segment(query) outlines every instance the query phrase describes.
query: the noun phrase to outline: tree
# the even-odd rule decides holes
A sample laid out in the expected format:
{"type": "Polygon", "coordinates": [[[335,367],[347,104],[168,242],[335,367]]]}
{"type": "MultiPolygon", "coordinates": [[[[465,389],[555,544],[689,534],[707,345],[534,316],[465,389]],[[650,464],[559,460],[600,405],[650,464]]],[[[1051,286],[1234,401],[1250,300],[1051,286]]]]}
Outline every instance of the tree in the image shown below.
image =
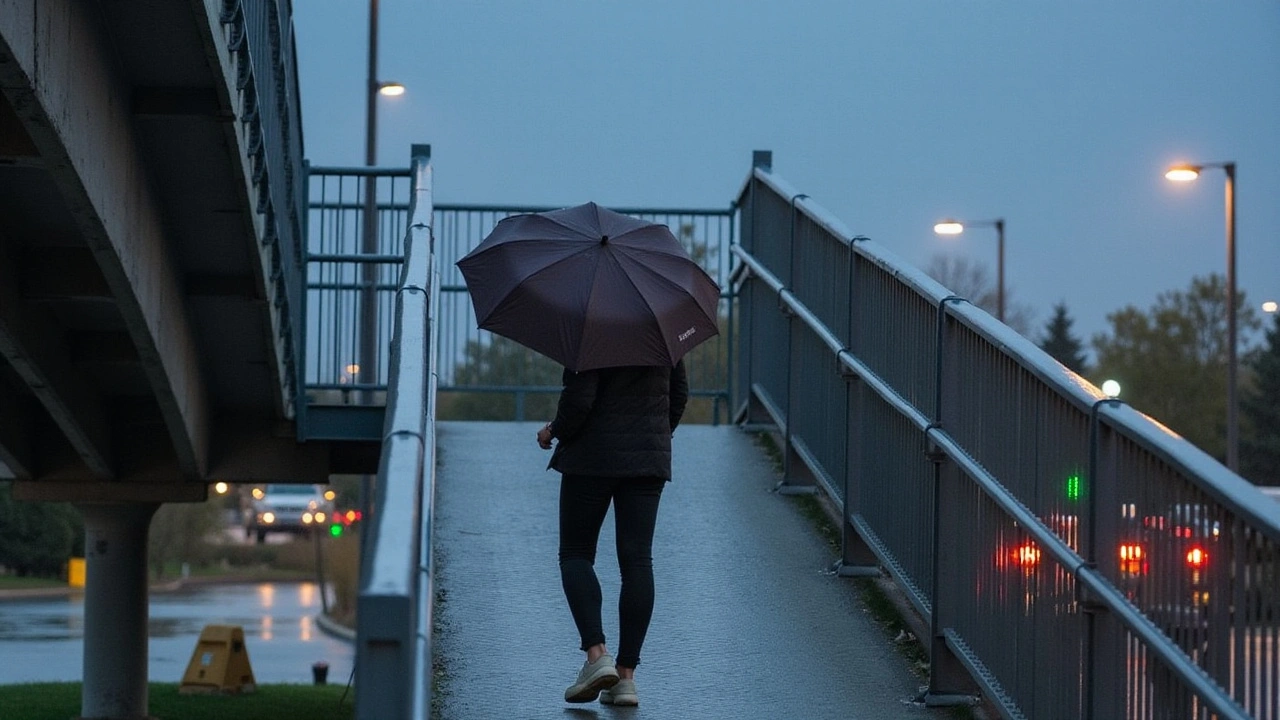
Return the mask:
{"type": "Polygon", "coordinates": [[[163,577],[169,564],[183,562],[200,564],[206,561],[206,539],[222,526],[220,502],[216,496],[212,495],[207,501],[196,503],[167,503],[160,506],[150,523],[148,551],[149,562],[157,577],[163,577]]]}
{"type": "MultiPolygon", "coordinates": [[[[933,257],[925,270],[928,275],[952,292],[986,311],[994,317],[998,310],[998,284],[991,279],[987,266],[970,262],[967,258],[938,254],[933,257]]],[[[1020,334],[1027,336],[1032,328],[1034,312],[1031,307],[1012,301],[1012,290],[1005,287],[1005,324],[1020,334]]]]}
{"type": "Polygon", "coordinates": [[[1071,330],[1074,320],[1069,317],[1065,302],[1060,302],[1054,306],[1054,315],[1045,327],[1044,334],[1039,342],[1041,348],[1071,370],[1082,375],[1086,373],[1087,361],[1082,351],[1081,341],[1072,334],[1071,330]]]}
{"type": "Polygon", "coordinates": [[[0,484],[0,565],[17,574],[52,577],[60,575],[65,564],[80,543],[79,553],[83,554],[83,525],[77,512],[67,503],[13,501],[9,484],[0,484]]]}
{"type": "MultiPolygon", "coordinates": [[[[1113,332],[1096,335],[1092,340],[1098,364],[1091,374],[1097,383],[1114,378],[1122,387],[1121,399],[1179,433],[1206,452],[1222,460],[1225,456],[1226,374],[1226,338],[1225,281],[1221,275],[1194,278],[1188,290],[1162,293],[1148,313],[1129,305],[1107,316],[1113,332]]],[[[1237,294],[1237,320],[1242,336],[1259,325],[1242,292],[1237,294]]]]}
{"type": "Polygon", "coordinates": [[[1280,313],[1276,313],[1271,329],[1266,334],[1266,344],[1248,362],[1252,382],[1241,394],[1241,451],[1240,455],[1242,474],[1259,485],[1280,485],[1280,313]]]}
{"type": "Polygon", "coordinates": [[[509,339],[492,334],[488,343],[469,340],[464,349],[464,360],[456,366],[453,385],[463,387],[490,388],[486,390],[467,391],[441,397],[437,410],[438,418],[446,420],[495,420],[508,421],[517,418],[517,393],[508,391],[502,392],[496,388],[538,386],[552,388],[555,392],[526,393],[523,398],[522,419],[550,419],[554,417],[562,378],[562,367],[552,360],[509,339]]]}

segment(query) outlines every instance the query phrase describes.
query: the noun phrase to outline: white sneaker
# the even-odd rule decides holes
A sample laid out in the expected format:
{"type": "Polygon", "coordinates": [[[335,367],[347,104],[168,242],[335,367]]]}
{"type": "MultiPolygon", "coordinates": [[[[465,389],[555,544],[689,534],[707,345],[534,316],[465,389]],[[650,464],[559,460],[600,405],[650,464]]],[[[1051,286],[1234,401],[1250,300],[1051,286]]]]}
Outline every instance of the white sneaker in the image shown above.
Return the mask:
{"type": "Polygon", "coordinates": [[[594,662],[585,662],[578,675],[576,682],[566,689],[564,697],[567,702],[576,703],[584,703],[594,701],[602,690],[612,687],[620,680],[615,667],[615,662],[612,656],[604,654],[594,662]]]}
{"type": "Polygon", "coordinates": [[[602,704],[621,706],[638,706],[638,697],[634,679],[620,679],[613,687],[604,689],[600,692],[599,699],[602,704]]]}

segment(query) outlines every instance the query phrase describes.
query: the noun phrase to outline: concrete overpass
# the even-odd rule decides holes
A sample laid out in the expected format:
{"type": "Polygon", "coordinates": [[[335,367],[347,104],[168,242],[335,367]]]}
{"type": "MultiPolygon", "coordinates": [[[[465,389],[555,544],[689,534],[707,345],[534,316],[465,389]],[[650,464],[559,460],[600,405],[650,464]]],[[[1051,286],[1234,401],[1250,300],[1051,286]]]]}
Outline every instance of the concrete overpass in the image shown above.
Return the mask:
{"type": "Polygon", "coordinates": [[[5,0],[0,3],[0,391],[0,459],[19,499],[73,501],[85,514],[87,566],[84,717],[141,717],[146,711],[146,537],[151,515],[160,503],[202,501],[211,480],[325,482],[330,473],[375,470],[377,442],[302,442],[298,418],[305,180],[290,4],[286,1],[155,0],[123,3],[70,0],[5,0]]]}

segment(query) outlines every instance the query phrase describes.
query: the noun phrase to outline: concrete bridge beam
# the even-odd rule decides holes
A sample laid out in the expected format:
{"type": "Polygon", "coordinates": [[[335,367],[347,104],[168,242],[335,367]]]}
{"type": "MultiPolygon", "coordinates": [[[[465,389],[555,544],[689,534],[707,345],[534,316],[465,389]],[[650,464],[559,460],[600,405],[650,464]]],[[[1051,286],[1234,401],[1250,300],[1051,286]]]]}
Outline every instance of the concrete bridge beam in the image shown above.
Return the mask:
{"type": "MultiPolygon", "coordinates": [[[[11,270],[14,266],[0,245],[0,354],[27,385],[70,444],[91,475],[101,479],[114,478],[109,428],[102,401],[98,394],[71,366],[65,338],[59,337],[54,330],[59,325],[37,307],[23,301],[18,292],[21,283],[11,270]]],[[[34,470],[23,462],[17,466],[9,465],[18,478],[26,477],[34,470]]],[[[14,411],[13,417],[22,417],[14,411]]]]}
{"type": "Polygon", "coordinates": [[[179,472],[189,476],[205,476],[209,464],[209,397],[187,305],[181,287],[181,274],[168,248],[164,219],[135,130],[130,87],[120,81],[112,47],[97,21],[98,6],[73,0],[3,0],[0,13],[0,85],[86,241],[119,308],[155,396],[174,449],[179,472]]]}

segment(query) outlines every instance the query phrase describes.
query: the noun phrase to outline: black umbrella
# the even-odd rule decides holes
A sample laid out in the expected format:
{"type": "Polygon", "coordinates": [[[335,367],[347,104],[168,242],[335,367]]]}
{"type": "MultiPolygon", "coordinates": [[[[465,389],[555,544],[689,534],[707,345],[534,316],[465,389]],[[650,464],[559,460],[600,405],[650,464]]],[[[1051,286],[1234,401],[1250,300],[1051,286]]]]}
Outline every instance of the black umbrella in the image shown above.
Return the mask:
{"type": "Polygon", "coordinates": [[[516,341],[575,371],[630,365],[673,366],[688,350],[717,333],[718,285],[690,257],[666,226],[648,222],[591,204],[542,213],[517,215],[502,219],[481,244],[457,262],[470,293],[479,327],[516,341]]]}

